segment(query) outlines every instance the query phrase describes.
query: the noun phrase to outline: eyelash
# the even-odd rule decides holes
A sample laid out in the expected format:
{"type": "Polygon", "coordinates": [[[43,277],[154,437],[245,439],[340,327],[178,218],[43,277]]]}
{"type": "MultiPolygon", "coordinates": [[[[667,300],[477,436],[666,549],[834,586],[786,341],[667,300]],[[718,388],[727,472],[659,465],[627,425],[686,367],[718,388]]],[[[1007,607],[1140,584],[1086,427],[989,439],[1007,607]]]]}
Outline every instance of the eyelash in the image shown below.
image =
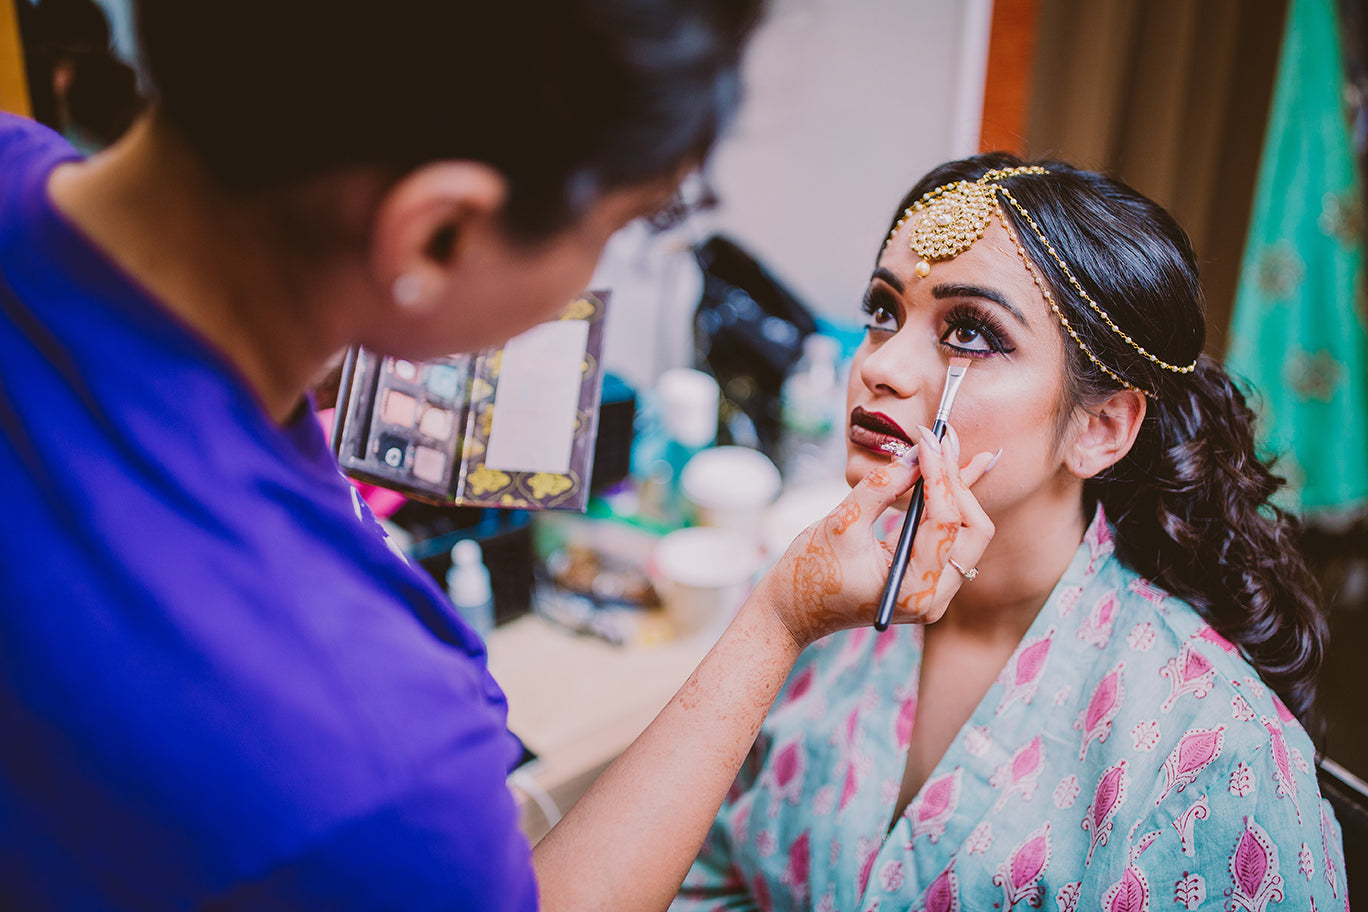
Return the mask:
{"type": "MultiPolygon", "coordinates": [[[[946,330],[940,337],[942,344],[959,354],[980,358],[998,354],[1010,354],[1016,349],[1007,342],[1007,335],[1000,321],[992,314],[972,305],[960,302],[952,306],[945,316],[946,330]],[[988,346],[988,350],[968,349],[949,342],[951,334],[958,330],[967,330],[978,334],[988,346]]],[[[866,293],[862,303],[862,310],[871,320],[865,327],[868,332],[895,332],[897,328],[879,324],[874,321],[883,313],[885,320],[897,318],[894,306],[876,303],[876,294],[866,293]]]]}
{"type": "Polygon", "coordinates": [[[1007,341],[1007,335],[1003,326],[996,316],[978,307],[964,303],[957,303],[950,309],[945,318],[948,328],[941,338],[943,343],[957,352],[974,357],[987,357],[994,354],[1008,354],[1016,350],[1007,341]],[[988,346],[988,351],[962,348],[947,341],[955,330],[968,330],[979,334],[988,346]]]}

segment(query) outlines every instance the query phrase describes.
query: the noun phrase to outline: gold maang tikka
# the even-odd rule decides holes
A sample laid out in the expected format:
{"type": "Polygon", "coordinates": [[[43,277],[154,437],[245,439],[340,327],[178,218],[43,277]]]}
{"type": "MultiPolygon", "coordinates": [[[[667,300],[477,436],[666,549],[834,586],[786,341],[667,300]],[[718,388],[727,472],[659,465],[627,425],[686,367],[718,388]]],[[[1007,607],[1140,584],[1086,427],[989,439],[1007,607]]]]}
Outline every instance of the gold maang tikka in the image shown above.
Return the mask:
{"type": "Polygon", "coordinates": [[[1196,360],[1184,366],[1170,364],[1149,352],[1112,321],[1109,315],[1087,293],[1029,213],[999,181],[1016,175],[1046,175],[1050,172],[1039,165],[990,170],[974,181],[962,180],[931,190],[903,212],[890,233],[887,244],[914,214],[920,212],[924,215],[912,228],[908,246],[921,257],[915,268],[918,277],[928,277],[933,261],[953,258],[966,250],[982,237],[992,217],[998,215],[1040,291],[1068,335],[1098,368],[1125,387],[1151,397],[1156,394],[1127,382],[1097,357],[1073,328],[1007,220],[1000,213],[997,200],[999,194],[1020,214],[1078,294],[1110,329],[1141,355],[1164,370],[1184,374],[1195,370],[1196,360]]]}

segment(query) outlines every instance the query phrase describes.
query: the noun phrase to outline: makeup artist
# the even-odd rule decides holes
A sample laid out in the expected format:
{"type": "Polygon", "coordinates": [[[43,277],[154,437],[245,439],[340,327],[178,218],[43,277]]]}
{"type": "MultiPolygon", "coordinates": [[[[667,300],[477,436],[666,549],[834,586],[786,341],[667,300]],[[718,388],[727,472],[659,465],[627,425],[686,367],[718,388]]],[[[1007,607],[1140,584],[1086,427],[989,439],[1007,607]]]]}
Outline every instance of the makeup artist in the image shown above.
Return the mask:
{"type": "Polygon", "coordinates": [[[974,489],[996,532],[978,562],[951,565],[965,582],[940,620],[923,626],[842,631],[807,650],[765,724],[676,905],[677,912],[722,909],[1093,909],[1224,908],[1254,910],[1285,900],[1288,908],[1347,909],[1341,832],[1319,791],[1308,731],[1325,629],[1313,579],[1296,547],[1296,522],[1268,501],[1282,483],[1255,454],[1251,410],[1222,367],[1202,353],[1206,325],[1194,254],[1186,235],[1165,211],[1120,182],[1058,162],[1027,164],[1005,154],[949,162],[930,172],[903,199],[882,242],[864,301],[868,329],[850,377],[847,479],[853,484],[890,460],[887,450],[917,442],[912,429],[931,420],[951,361],[971,359],[950,419],[947,452],[1000,446],[1000,460],[974,489]]]}
{"type": "Polygon", "coordinates": [[[493,345],[557,312],[588,280],[607,237],[627,221],[665,208],[684,174],[703,159],[738,100],[737,58],[759,11],[742,0],[553,0],[360,3],[248,0],[216,5],[140,0],[135,14],[158,101],[114,147],[85,161],[60,137],[28,121],[0,116],[0,464],[7,505],[0,577],[0,907],[32,909],[653,909],[669,904],[798,652],[831,630],[868,623],[889,565],[871,525],[923,473],[934,482],[897,620],[928,620],[942,611],[962,580],[946,560],[973,567],[990,535],[967,492],[989,455],[960,467],[928,451],[920,462],[877,465],[836,512],[798,539],[659,718],[532,853],[518,829],[505,775],[519,753],[480,640],[461,623],[429,577],[395,554],[329,453],[304,392],[334,352],[354,342],[409,359],[493,345]]]}

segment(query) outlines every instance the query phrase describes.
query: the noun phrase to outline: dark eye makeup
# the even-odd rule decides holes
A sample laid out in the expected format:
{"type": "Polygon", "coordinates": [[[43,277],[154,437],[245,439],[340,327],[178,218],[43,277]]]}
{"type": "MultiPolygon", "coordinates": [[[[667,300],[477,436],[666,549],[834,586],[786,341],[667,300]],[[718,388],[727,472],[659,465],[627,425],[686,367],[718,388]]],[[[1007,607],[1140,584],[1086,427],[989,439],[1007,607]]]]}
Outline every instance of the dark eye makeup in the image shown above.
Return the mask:
{"type": "MultiPolygon", "coordinates": [[[[985,357],[996,354],[1008,354],[1016,350],[1004,325],[994,312],[971,301],[959,301],[950,306],[944,317],[945,328],[940,337],[940,342],[955,353],[978,357],[985,357]]],[[[867,333],[894,333],[900,328],[900,303],[895,295],[878,285],[873,285],[867,290],[862,303],[862,310],[867,317],[866,328],[867,333]]]]}
{"type": "Polygon", "coordinates": [[[951,306],[945,317],[947,328],[941,338],[942,343],[960,353],[981,358],[994,354],[1007,354],[1016,350],[1011,344],[1005,328],[995,314],[984,308],[968,302],[960,302],[951,306]]]}

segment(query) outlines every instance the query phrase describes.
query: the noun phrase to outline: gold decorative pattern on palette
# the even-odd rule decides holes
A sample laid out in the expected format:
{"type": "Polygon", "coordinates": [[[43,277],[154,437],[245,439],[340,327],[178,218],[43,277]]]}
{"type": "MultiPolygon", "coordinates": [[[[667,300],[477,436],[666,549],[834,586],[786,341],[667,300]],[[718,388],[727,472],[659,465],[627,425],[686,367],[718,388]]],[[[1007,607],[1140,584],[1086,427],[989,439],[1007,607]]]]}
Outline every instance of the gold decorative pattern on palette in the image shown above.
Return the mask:
{"type": "Polygon", "coordinates": [[[534,498],[538,500],[548,500],[573,488],[573,482],[568,475],[542,472],[532,475],[528,480],[528,485],[534,498]]]}
{"type": "Polygon", "coordinates": [[[587,320],[594,316],[595,312],[595,306],[592,302],[585,298],[581,297],[572,302],[563,313],[560,318],[562,320],[587,320]]]}
{"type": "Polygon", "coordinates": [[[491,470],[481,463],[468,477],[469,490],[477,496],[482,496],[507,487],[512,481],[511,476],[501,471],[491,470]]]}

